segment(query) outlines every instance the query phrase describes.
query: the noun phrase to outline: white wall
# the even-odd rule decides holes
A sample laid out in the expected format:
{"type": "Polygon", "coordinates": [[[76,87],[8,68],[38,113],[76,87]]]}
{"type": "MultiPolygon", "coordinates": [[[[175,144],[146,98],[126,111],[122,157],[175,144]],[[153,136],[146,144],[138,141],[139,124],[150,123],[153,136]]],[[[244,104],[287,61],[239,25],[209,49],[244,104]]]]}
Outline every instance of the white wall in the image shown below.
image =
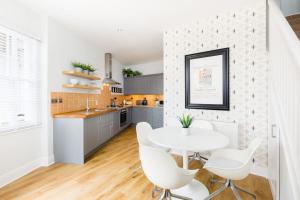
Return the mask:
{"type": "Polygon", "coordinates": [[[134,70],[137,70],[143,73],[144,75],[149,74],[163,73],[163,60],[157,60],[159,61],[155,61],[144,63],[133,65],[127,66],[134,70]]]}
{"type": "MultiPolygon", "coordinates": [[[[49,85],[49,89],[51,92],[58,91],[69,91],[78,92],[78,90],[72,89],[64,89],[61,84],[68,83],[69,78],[73,78],[62,74],[63,70],[73,69],[71,65],[71,61],[77,61],[93,65],[97,69],[96,73],[102,78],[104,78],[104,54],[105,52],[94,45],[84,40],[80,37],[76,35],[76,33],[68,29],[63,25],[59,23],[53,19],[49,18],[48,29],[48,61],[49,85]]],[[[117,81],[122,82],[121,65],[117,60],[113,59],[113,76],[117,81]]],[[[79,92],[86,92],[84,90],[79,92]]],[[[98,83],[101,84],[100,80],[98,83]]]]}
{"type": "Polygon", "coordinates": [[[164,83],[165,89],[164,93],[165,101],[164,117],[166,126],[173,119],[175,119],[183,113],[189,113],[197,119],[226,122],[234,122],[239,124],[239,144],[240,148],[245,148],[254,137],[259,136],[264,138],[263,144],[256,153],[255,158],[257,164],[262,167],[267,167],[267,145],[268,119],[267,115],[268,111],[268,84],[267,73],[268,67],[266,45],[266,8],[265,1],[240,10],[234,10],[229,12],[216,14],[176,29],[164,31],[164,83]],[[217,49],[226,47],[230,47],[230,111],[224,111],[197,109],[185,109],[185,55],[217,49]]]}
{"type": "Polygon", "coordinates": [[[36,38],[41,39],[43,35],[43,25],[42,27],[43,20],[41,16],[24,6],[11,0],[1,0],[0,13],[0,25],[6,26],[7,27],[27,34],[28,35],[34,36],[36,38]]]}
{"type": "MultiPolygon", "coordinates": [[[[0,135],[0,158],[1,162],[0,167],[0,187],[5,184],[23,175],[39,166],[41,162],[41,140],[42,136],[45,132],[43,127],[10,133],[4,135],[0,135]]],[[[7,27],[35,37],[43,41],[43,18],[27,8],[10,0],[1,1],[0,12],[0,24],[7,27]]]]}

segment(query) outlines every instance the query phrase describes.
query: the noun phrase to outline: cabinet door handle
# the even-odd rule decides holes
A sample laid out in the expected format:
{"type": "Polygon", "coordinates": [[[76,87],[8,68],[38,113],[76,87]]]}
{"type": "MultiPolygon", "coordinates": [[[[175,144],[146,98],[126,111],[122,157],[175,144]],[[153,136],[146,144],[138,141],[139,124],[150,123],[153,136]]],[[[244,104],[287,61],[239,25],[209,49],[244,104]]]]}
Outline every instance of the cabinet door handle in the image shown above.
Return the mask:
{"type": "Polygon", "coordinates": [[[272,138],[276,138],[277,136],[277,134],[275,128],[276,128],[276,124],[272,124],[271,129],[271,134],[272,138]]]}

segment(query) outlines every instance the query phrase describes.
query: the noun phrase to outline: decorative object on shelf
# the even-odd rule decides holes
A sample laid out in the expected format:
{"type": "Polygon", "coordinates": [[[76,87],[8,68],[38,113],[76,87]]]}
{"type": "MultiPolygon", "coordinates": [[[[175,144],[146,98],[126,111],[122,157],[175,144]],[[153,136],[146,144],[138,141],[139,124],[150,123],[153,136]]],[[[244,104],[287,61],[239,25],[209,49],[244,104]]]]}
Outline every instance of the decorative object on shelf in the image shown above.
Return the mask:
{"type": "Polygon", "coordinates": [[[76,69],[74,70],[78,72],[81,71],[78,69],[82,69],[81,70],[82,73],[91,74],[95,71],[97,70],[91,66],[93,65],[84,64],[79,62],[72,62],[72,66],[76,69]]]}
{"type": "Polygon", "coordinates": [[[69,81],[71,85],[72,84],[75,85],[79,83],[78,79],[73,79],[72,77],[69,81]]]}
{"type": "Polygon", "coordinates": [[[210,51],[187,55],[185,57],[185,108],[190,109],[197,109],[220,110],[229,110],[229,48],[219,49],[210,51]]]}
{"type": "Polygon", "coordinates": [[[178,117],[179,120],[182,125],[182,130],[181,130],[183,135],[188,135],[190,134],[190,130],[189,128],[193,121],[193,117],[192,117],[189,115],[183,115],[182,117],[178,117]]]}
{"type": "Polygon", "coordinates": [[[130,77],[139,76],[143,74],[139,71],[134,71],[130,68],[124,68],[122,71],[124,77],[130,77]]]}

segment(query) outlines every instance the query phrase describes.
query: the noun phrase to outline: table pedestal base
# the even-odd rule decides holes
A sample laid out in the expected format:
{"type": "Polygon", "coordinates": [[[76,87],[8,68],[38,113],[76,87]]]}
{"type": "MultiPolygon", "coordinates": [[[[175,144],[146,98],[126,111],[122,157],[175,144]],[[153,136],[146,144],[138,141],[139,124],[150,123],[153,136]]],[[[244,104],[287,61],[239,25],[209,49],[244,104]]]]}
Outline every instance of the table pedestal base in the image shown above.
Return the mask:
{"type": "MultiPolygon", "coordinates": [[[[200,182],[194,179],[191,183],[181,188],[174,190],[170,191],[173,193],[182,196],[186,197],[191,198],[194,200],[202,200],[209,195],[209,192],[207,188],[200,182]]],[[[175,199],[177,198],[172,198],[175,199]]]]}

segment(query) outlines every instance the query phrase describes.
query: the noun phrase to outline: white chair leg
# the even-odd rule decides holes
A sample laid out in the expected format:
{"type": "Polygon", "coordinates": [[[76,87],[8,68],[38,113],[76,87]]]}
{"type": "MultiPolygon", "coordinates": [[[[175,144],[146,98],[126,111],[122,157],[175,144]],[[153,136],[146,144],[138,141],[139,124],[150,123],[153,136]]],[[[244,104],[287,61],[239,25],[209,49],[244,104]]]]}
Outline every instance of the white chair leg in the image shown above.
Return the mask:
{"type": "Polygon", "coordinates": [[[213,183],[225,184],[225,181],[215,179],[211,179],[210,182],[213,183]]]}
{"type": "Polygon", "coordinates": [[[237,200],[242,200],[237,190],[234,185],[232,185],[230,186],[232,191],[233,191],[233,193],[237,200]]]}
{"type": "Polygon", "coordinates": [[[193,200],[190,198],[179,195],[171,193],[171,197],[173,197],[177,199],[186,200],[193,200]]]}
{"type": "Polygon", "coordinates": [[[212,193],[207,197],[203,200],[209,200],[213,198],[218,195],[226,189],[227,187],[228,186],[224,185],[217,190],[212,193]]]}
{"type": "Polygon", "coordinates": [[[190,198],[179,195],[171,193],[172,192],[168,189],[165,190],[164,189],[159,199],[160,200],[172,200],[172,196],[173,197],[177,199],[186,200],[193,200],[190,198]]]}
{"type": "Polygon", "coordinates": [[[249,195],[252,196],[253,200],[256,200],[256,195],[252,193],[251,194],[248,190],[247,192],[246,190],[239,187],[234,184],[234,186],[236,189],[249,195]]]}

